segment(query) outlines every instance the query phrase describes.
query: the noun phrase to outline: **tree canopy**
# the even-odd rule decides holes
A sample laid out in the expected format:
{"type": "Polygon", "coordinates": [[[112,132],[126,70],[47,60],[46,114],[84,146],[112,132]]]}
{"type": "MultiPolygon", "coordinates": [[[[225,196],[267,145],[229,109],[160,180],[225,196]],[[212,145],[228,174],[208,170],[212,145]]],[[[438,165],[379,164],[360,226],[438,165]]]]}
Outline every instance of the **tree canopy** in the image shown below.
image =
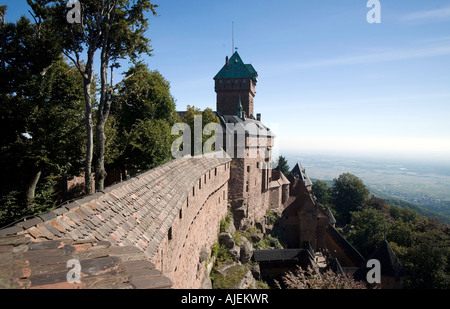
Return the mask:
{"type": "Polygon", "coordinates": [[[338,178],[333,180],[333,186],[332,186],[330,199],[338,215],[338,220],[342,224],[346,224],[350,222],[351,216],[351,212],[354,211],[360,210],[362,205],[369,195],[369,191],[361,179],[350,173],[343,173],[338,178]]]}
{"type": "MultiPolygon", "coordinates": [[[[450,226],[433,219],[426,218],[420,215],[416,211],[406,207],[401,208],[393,205],[389,205],[385,200],[373,196],[367,197],[367,189],[362,181],[354,175],[346,173],[334,180],[333,185],[328,189],[332,193],[329,205],[338,220],[337,225],[346,238],[361,254],[367,258],[372,254],[385,238],[388,242],[406,271],[403,280],[405,288],[450,288],[450,226]],[[342,207],[345,200],[352,207],[342,207]]],[[[316,180],[313,184],[313,192],[318,194],[323,200],[323,193],[327,191],[325,182],[316,180]]]]}
{"type": "Polygon", "coordinates": [[[287,161],[285,157],[281,155],[280,155],[277,160],[276,165],[275,163],[276,167],[275,170],[280,171],[286,176],[288,176],[290,172],[290,169],[287,161]]]}

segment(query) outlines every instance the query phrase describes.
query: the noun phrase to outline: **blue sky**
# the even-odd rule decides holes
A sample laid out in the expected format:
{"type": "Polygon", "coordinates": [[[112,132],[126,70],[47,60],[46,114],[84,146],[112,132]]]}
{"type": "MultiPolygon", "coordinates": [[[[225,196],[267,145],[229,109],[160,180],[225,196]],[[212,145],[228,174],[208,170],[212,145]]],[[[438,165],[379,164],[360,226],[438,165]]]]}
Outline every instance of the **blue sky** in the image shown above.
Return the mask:
{"type": "MultiPolygon", "coordinates": [[[[255,100],[255,113],[261,113],[263,122],[276,132],[280,154],[309,152],[334,153],[391,157],[425,157],[435,160],[450,161],[450,0],[381,0],[381,24],[368,24],[366,16],[369,11],[366,0],[286,0],[278,1],[256,0],[227,1],[207,0],[159,0],[158,17],[151,17],[149,34],[154,50],[153,57],[143,57],[151,68],[159,70],[169,82],[179,110],[184,110],[189,105],[215,108],[214,75],[222,68],[226,56],[232,53],[231,26],[234,21],[235,43],[243,62],[253,64],[259,75],[255,100]]],[[[9,7],[7,20],[13,22],[28,9],[26,0],[0,1],[9,7]]]]}

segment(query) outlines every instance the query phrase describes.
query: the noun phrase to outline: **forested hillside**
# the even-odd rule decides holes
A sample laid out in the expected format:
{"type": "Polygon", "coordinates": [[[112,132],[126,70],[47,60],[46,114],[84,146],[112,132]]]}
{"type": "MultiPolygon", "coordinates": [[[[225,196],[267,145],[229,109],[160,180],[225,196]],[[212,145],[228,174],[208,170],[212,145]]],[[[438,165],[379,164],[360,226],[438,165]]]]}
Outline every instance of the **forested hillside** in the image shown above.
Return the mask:
{"type": "Polygon", "coordinates": [[[366,258],[371,255],[384,238],[388,241],[395,253],[406,270],[404,281],[406,288],[450,288],[450,226],[436,219],[425,217],[416,210],[409,207],[413,205],[392,200],[385,200],[374,196],[359,178],[349,173],[341,175],[331,183],[318,180],[313,181],[313,192],[321,204],[330,208],[337,220],[336,226],[346,238],[366,258]]]}

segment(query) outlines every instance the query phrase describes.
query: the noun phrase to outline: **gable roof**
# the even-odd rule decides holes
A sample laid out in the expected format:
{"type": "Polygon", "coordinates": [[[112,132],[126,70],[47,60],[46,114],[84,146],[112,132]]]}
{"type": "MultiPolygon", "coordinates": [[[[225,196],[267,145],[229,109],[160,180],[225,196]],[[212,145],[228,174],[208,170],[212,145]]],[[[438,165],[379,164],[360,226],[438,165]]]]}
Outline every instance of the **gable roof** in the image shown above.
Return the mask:
{"type": "Polygon", "coordinates": [[[216,75],[213,80],[219,79],[242,78],[252,78],[256,83],[258,75],[254,67],[250,64],[244,64],[244,63],[238,53],[236,51],[228,61],[216,75]]]}
{"type": "Polygon", "coordinates": [[[253,254],[253,259],[257,262],[285,261],[298,261],[310,263],[312,264],[314,260],[314,257],[308,249],[271,249],[267,250],[255,250],[253,254]]]}
{"type": "Polygon", "coordinates": [[[383,239],[383,241],[380,245],[371,256],[370,256],[368,260],[375,259],[379,261],[381,265],[381,274],[385,276],[394,277],[397,279],[403,274],[403,268],[400,263],[400,262],[387,241],[383,239]]]}
{"type": "Polygon", "coordinates": [[[297,163],[294,167],[291,172],[291,174],[295,176],[295,175],[299,176],[300,180],[305,182],[305,186],[311,186],[312,184],[312,183],[309,177],[306,173],[306,171],[302,166],[300,162],[297,162],[297,163]]]}
{"type": "Polygon", "coordinates": [[[223,115],[218,112],[214,112],[217,117],[218,117],[220,121],[220,125],[222,126],[224,135],[225,133],[229,134],[234,132],[230,131],[230,128],[234,129],[237,134],[241,134],[244,132],[250,136],[254,136],[261,135],[274,138],[275,136],[273,132],[260,121],[252,118],[248,117],[243,120],[236,115],[223,115]],[[227,126],[227,124],[232,124],[235,126],[227,126]]]}

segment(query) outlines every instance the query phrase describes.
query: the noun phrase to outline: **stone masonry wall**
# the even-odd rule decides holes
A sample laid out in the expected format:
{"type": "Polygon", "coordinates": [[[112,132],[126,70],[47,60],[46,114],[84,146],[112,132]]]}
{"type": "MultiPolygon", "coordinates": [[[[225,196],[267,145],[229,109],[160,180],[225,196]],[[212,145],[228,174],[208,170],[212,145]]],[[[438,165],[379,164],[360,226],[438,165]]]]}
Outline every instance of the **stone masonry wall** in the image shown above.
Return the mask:
{"type": "MultiPolygon", "coordinates": [[[[243,150],[244,158],[234,158],[231,164],[231,171],[229,187],[229,195],[231,200],[235,201],[240,199],[244,200],[242,204],[245,208],[239,210],[244,212],[247,218],[253,222],[261,220],[266,214],[267,209],[270,207],[270,192],[269,188],[272,170],[267,165],[271,162],[270,151],[269,151],[269,158],[265,158],[266,147],[271,147],[273,143],[272,139],[268,137],[265,143],[265,147],[261,147],[261,138],[247,136],[245,147],[243,150]]],[[[241,152],[234,152],[236,154],[241,152]]],[[[242,224],[237,223],[238,226],[242,224]]]]}
{"type": "Polygon", "coordinates": [[[174,283],[174,288],[200,288],[205,275],[204,269],[204,265],[199,265],[199,259],[202,249],[209,253],[211,248],[217,237],[219,229],[219,222],[226,216],[228,201],[228,182],[230,171],[229,163],[210,170],[200,178],[192,188],[185,202],[173,224],[169,233],[160,246],[152,261],[158,269],[161,269],[164,275],[168,276],[174,283]]]}
{"type": "Polygon", "coordinates": [[[250,79],[226,79],[224,80],[216,80],[215,85],[215,90],[217,93],[217,101],[216,110],[220,113],[226,115],[237,115],[237,110],[238,104],[240,99],[244,110],[247,116],[253,115],[254,109],[255,83],[250,79]]]}

